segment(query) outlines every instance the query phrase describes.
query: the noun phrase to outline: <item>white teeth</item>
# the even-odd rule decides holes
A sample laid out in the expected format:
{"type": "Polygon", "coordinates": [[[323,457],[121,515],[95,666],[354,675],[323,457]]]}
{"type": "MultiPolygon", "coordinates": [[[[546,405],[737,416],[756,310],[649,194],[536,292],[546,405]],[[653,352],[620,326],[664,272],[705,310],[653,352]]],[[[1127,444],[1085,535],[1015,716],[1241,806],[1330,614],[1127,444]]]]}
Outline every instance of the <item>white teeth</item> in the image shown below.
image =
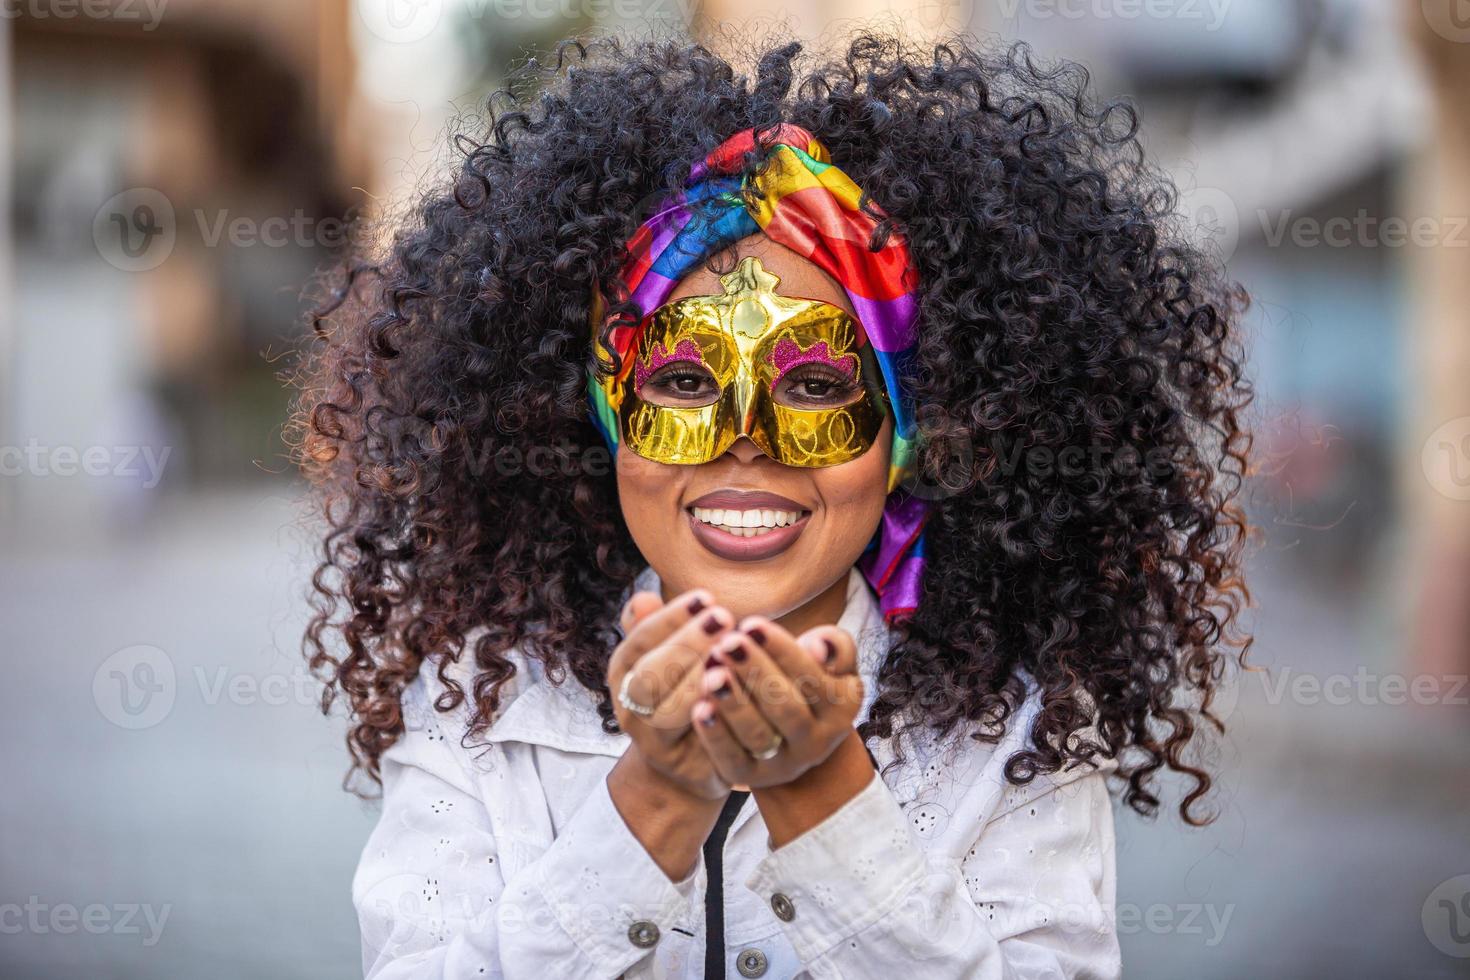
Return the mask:
{"type": "Polygon", "coordinates": [[[772,528],[788,526],[800,520],[802,513],[755,509],[742,511],[729,509],[694,507],[692,511],[696,519],[704,523],[720,527],[727,532],[739,537],[751,537],[768,533],[772,528]]]}

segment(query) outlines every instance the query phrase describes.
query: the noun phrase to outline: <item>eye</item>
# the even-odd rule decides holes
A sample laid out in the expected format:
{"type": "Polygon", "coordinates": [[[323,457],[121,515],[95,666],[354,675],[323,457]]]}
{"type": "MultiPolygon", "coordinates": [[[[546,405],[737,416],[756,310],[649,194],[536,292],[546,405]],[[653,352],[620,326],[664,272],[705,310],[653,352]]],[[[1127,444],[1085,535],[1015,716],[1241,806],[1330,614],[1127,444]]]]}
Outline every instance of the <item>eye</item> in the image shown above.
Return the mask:
{"type": "Polygon", "coordinates": [[[672,407],[684,407],[701,406],[713,402],[718,395],[720,390],[715,378],[705,368],[686,362],[678,362],[662,367],[649,377],[638,390],[641,398],[651,404],[672,407]]]}
{"type": "Polygon", "coordinates": [[[796,408],[825,408],[842,406],[853,400],[859,392],[859,386],[855,378],[833,368],[815,364],[806,364],[793,369],[782,376],[777,386],[776,396],[778,401],[796,408]]]}

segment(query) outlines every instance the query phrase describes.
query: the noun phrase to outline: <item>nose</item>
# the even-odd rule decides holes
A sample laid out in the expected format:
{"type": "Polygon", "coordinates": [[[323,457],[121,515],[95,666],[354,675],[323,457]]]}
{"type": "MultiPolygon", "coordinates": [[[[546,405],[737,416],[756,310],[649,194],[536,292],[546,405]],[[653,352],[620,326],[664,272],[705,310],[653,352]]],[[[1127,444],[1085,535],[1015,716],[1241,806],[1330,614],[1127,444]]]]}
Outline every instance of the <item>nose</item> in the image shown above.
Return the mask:
{"type": "Polygon", "coordinates": [[[740,435],[727,452],[743,464],[749,464],[766,455],[747,435],[740,435]]]}

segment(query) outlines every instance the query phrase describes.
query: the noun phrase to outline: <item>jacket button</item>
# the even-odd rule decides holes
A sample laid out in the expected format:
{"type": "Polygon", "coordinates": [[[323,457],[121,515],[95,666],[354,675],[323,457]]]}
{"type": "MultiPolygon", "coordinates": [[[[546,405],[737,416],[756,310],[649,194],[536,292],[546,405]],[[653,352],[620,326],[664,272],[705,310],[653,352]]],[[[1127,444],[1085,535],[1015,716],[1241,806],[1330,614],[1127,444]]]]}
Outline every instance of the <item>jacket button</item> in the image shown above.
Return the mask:
{"type": "Polygon", "coordinates": [[[638,920],[631,924],[628,931],[628,936],[631,943],[636,947],[645,949],[653,947],[658,941],[660,937],[660,931],[655,923],[645,920],[638,920]]]}
{"type": "Polygon", "coordinates": [[[768,967],[767,957],[757,948],[747,948],[739,953],[736,960],[737,969],[742,977],[751,978],[757,978],[764,975],[768,967]]]}
{"type": "Polygon", "coordinates": [[[778,892],[771,897],[771,906],[776,916],[783,922],[791,922],[794,917],[794,908],[789,898],[785,895],[778,892]]]}

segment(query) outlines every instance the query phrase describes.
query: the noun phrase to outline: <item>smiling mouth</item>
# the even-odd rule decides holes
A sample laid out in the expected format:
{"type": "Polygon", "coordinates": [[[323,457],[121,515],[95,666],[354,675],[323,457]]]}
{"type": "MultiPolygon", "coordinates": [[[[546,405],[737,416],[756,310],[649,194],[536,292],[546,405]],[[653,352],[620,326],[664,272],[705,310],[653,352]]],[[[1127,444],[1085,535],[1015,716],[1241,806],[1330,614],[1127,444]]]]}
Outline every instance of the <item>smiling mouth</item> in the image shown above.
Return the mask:
{"type": "Polygon", "coordinates": [[[800,510],[752,509],[748,510],[696,507],[692,507],[688,510],[698,521],[736,536],[747,537],[756,537],[771,533],[776,529],[796,524],[807,512],[800,510]]]}
{"type": "Polygon", "coordinates": [[[696,540],[716,556],[733,561],[755,561],[774,557],[792,546],[804,530],[812,512],[787,498],[763,492],[735,491],[719,491],[701,497],[684,509],[696,540]]]}

